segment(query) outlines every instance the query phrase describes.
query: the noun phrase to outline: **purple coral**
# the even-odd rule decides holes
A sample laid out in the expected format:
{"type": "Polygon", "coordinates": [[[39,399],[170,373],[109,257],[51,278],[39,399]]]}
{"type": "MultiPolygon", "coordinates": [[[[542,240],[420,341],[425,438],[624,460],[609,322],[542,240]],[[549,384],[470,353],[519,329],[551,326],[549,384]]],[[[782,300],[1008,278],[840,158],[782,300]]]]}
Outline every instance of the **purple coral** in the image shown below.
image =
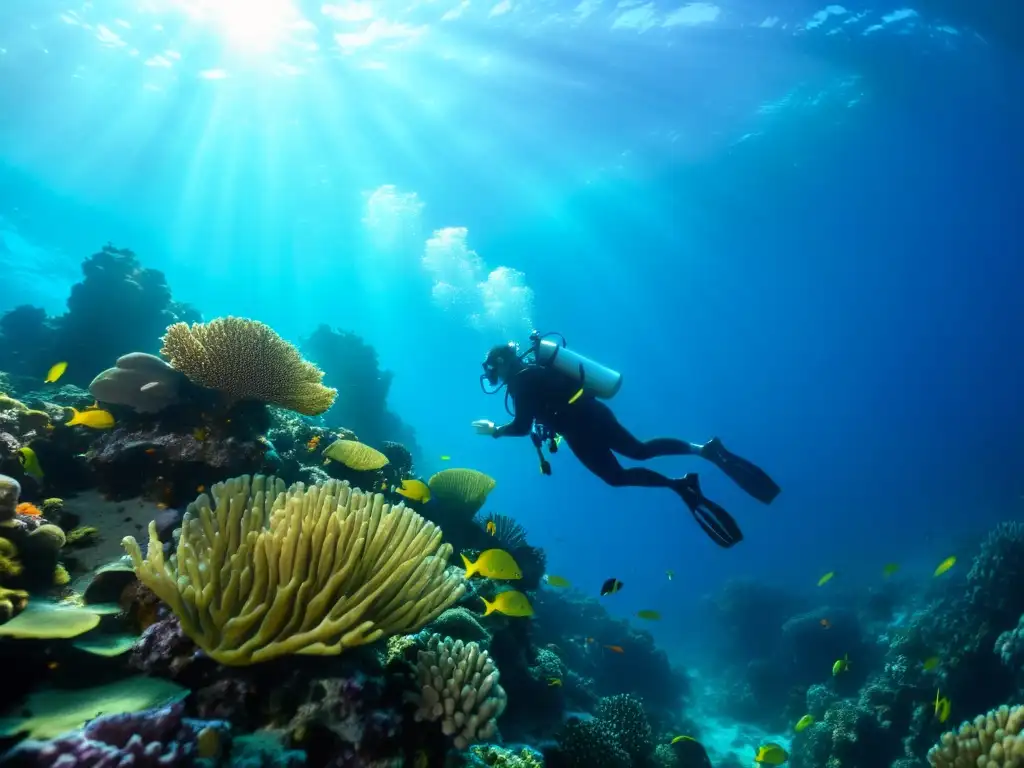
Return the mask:
{"type": "Polygon", "coordinates": [[[9,756],[12,762],[58,768],[112,768],[129,765],[133,768],[160,768],[193,766],[199,757],[216,757],[226,751],[229,731],[227,724],[217,721],[197,721],[183,717],[184,706],[179,703],[168,707],[135,713],[110,715],[98,717],[79,730],[48,741],[29,740],[18,746],[9,756]]]}

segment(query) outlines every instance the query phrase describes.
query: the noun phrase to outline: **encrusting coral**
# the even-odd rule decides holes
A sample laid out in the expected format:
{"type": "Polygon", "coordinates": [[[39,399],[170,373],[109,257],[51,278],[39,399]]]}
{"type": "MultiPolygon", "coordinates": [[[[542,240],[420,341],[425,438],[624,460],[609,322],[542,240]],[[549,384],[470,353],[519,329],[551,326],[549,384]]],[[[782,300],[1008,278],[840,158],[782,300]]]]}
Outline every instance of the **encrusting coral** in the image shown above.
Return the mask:
{"type": "Polygon", "coordinates": [[[330,408],[337,394],[336,390],[322,385],[323,372],[313,364],[303,359],[296,348],[263,323],[245,318],[225,317],[206,323],[177,323],[167,327],[161,351],[173,367],[194,382],[208,388],[218,390],[241,400],[256,400],[311,416],[321,414],[330,408]]]}
{"type": "Polygon", "coordinates": [[[427,624],[463,595],[466,587],[457,570],[446,571],[451,545],[441,544],[442,530],[402,504],[392,507],[379,495],[364,494],[337,480],[309,486],[297,483],[286,491],[282,480],[255,475],[231,479],[212,488],[214,506],[204,493],[186,510],[175,555],[166,561],[155,524],[149,525],[150,545],[145,560],[133,536],[123,540],[140,580],[175,611],[186,634],[215,660],[227,665],[245,665],[289,654],[333,655],[388,635],[414,631],[427,624]]]}
{"type": "Polygon", "coordinates": [[[417,674],[420,687],[419,706],[415,715],[416,720],[441,721],[443,734],[454,737],[454,746],[461,750],[475,742],[488,740],[495,735],[497,728],[496,720],[506,708],[506,695],[499,683],[499,673],[491,657],[475,643],[465,643],[433,634],[428,642],[427,650],[420,651],[417,666],[417,674]]]}
{"type": "Polygon", "coordinates": [[[1024,760],[1024,735],[1020,732],[1024,721],[1024,706],[1009,707],[1003,706],[976,718],[973,722],[962,724],[958,730],[946,732],[941,737],[939,743],[928,752],[928,764],[936,768],[961,768],[977,766],[985,768],[998,768],[1021,765],[1024,760]]]}

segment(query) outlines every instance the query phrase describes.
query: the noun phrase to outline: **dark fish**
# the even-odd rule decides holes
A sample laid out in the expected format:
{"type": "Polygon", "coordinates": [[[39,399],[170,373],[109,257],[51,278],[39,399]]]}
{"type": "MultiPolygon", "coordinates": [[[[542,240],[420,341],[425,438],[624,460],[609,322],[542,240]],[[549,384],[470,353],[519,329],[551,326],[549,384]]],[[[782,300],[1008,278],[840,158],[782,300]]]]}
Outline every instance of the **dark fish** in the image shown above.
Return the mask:
{"type": "Polygon", "coordinates": [[[601,588],[600,596],[605,596],[613,594],[621,590],[623,586],[623,583],[617,579],[611,578],[604,582],[601,588]]]}

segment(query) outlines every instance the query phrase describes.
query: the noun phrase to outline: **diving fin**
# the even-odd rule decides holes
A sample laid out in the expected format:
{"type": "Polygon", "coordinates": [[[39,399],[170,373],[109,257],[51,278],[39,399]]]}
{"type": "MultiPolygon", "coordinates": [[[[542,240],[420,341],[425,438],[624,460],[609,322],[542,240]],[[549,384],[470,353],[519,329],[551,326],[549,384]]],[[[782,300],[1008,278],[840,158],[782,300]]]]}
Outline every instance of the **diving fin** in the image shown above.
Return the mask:
{"type": "Polygon", "coordinates": [[[673,488],[681,497],[702,530],[720,547],[729,548],[742,541],[743,535],[737,523],[721,506],[705,498],[700,489],[697,475],[691,472],[675,482],[673,488]]]}
{"type": "Polygon", "coordinates": [[[719,438],[714,437],[700,449],[700,455],[713,463],[741,488],[751,496],[765,504],[770,504],[781,491],[780,487],[770,478],[768,474],[751,462],[728,451],[719,438]]]}

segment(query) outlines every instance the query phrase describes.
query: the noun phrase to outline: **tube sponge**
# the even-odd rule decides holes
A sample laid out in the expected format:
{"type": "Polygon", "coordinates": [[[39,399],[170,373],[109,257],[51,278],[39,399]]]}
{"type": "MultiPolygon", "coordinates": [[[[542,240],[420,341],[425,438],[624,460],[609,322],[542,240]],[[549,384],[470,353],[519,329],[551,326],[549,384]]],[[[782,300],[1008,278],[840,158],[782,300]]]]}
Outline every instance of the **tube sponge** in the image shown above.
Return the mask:
{"type": "Polygon", "coordinates": [[[957,730],[943,733],[939,743],[928,752],[928,763],[935,768],[960,768],[964,766],[983,766],[987,768],[998,768],[1021,765],[1024,760],[1024,735],[1020,732],[1024,721],[1024,707],[1019,706],[1011,707],[1004,706],[977,717],[973,722],[966,722],[957,730]]]}
{"type": "Polygon", "coordinates": [[[337,391],[322,384],[324,373],[313,364],[303,359],[298,350],[265,324],[245,318],[225,317],[206,323],[175,323],[168,327],[163,338],[162,355],[169,359],[171,366],[197,384],[224,392],[239,399],[257,400],[311,416],[323,413],[333,404],[337,391]]]}
{"type": "Polygon", "coordinates": [[[185,633],[216,661],[228,665],[246,665],[289,654],[334,655],[388,635],[417,631],[465,594],[465,585],[457,569],[446,570],[452,546],[441,543],[441,530],[404,505],[385,505],[382,496],[365,494],[335,480],[307,487],[299,482],[286,491],[282,480],[259,476],[234,478],[211,488],[214,502],[204,493],[186,509],[175,554],[166,562],[155,523],[149,525],[150,542],[146,559],[132,536],[122,542],[132,559],[137,577],[175,612],[185,633]]]}
{"type": "Polygon", "coordinates": [[[506,695],[499,683],[499,673],[491,657],[474,642],[465,643],[433,634],[428,642],[427,650],[418,652],[417,675],[421,690],[418,709],[415,714],[416,721],[440,721],[444,735],[453,736],[456,749],[464,750],[472,743],[491,739],[497,731],[497,719],[506,707],[506,695]]]}

